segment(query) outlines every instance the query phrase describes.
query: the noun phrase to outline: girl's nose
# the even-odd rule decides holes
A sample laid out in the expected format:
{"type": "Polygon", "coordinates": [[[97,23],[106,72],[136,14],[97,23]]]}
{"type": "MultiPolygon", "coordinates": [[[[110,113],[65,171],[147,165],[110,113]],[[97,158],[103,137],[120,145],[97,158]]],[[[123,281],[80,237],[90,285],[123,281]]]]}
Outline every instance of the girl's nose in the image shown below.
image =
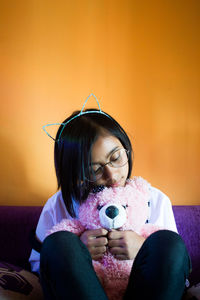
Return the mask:
{"type": "Polygon", "coordinates": [[[113,166],[107,165],[104,167],[103,178],[112,182],[115,182],[117,178],[116,179],[117,175],[116,177],[117,173],[116,175],[117,172],[117,168],[115,168],[111,167],[113,166]]]}

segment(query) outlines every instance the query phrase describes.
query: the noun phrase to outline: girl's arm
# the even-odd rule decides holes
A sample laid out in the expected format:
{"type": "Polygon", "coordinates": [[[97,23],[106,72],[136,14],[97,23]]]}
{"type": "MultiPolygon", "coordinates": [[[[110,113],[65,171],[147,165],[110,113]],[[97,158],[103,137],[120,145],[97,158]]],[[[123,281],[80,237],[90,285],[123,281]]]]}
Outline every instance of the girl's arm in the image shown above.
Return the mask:
{"type": "MultiPolygon", "coordinates": [[[[42,243],[45,238],[47,232],[55,225],[61,222],[62,219],[73,219],[69,215],[65,207],[65,205],[61,195],[60,191],[54,195],[48,200],[43,209],[36,229],[36,238],[42,243]]],[[[86,245],[93,259],[99,259],[105,251],[105,246],[107,243],[107,237],[104,236],[108,233],[105,229],[99,229],[91,231],[89,230],[84,232],[80,237],[81,241],[86,245]]],[[[40,263],[40,253],[34,250],[32,250],[29,260],[31,267],[32,271],[39,273],[40,263]]]]}
{"type": "MultiPolygon", "coordinates": [[[[37,239],[38,243],[42,243],[46,236],[46,232],[54,225],[53,219],[50,212],[47,209],[46,211],[45,206],[41,214],[36,230],[35,235],[35,239],[37,239]]],[[[40,253],[34,249],[33,248],[30,256],[29,261],[31,265],[31,269],[34,273],[35,272],[39,273],[40,263],[40,253]]]]}
{"type": "MultiPolygon", "coordinates": [[[[110,252],[116,256],[116,258],[124,260],[125,259],[134,259],[145,240],[146,239],[132,231],[113,231],[108,234],[108,247],[110,248],[110,252]]],[[[162,228],[170,230],[177,232],[177,228],[176,226],[171,203],[168,197],[158,189],[151,187],[150,211],[150,215],[149,222],[162,228]]]]}
{"type": "MultiPolygon", "coordinates": [[[[36,230],[36,239],[40,242],[42,243],[46,236],[47,231],[51,229],[54,225],[58,223],[64,218],[70,218],[69,214],[68,214],[63,201],[60,190],[50,198],[45,204],[40,216],[36,230]]],[[[40,253],[34,250],[32,250],[29,260],[31,267],[32,271],[37,272],[39,273],[40,263],[40,253]]]]}
{"type": "Polygon", "coordinates": [[[108,235],[108,246],[110,251],[117,259],[122,260],[133,260],[136,256],[141,247],[145,240],[145,238],[137,234],[136,232],[132,231],[110,231],[108,235]]]}
{"type": "Polygon", "coordinates": [[[158,189],[154,187],[151,187],[150,211],[150,215],[149,222],[150,223],[154,224],[162,228],[177,232],[177,229],[174,216],[170,199],[162,192],[158,189]]]}
{"type": "Polygon", "coordinates": [[[100,228],[98,229],[92,230],[88,230],[83,233],[80,237],[81,241],[85,244],[89,251],[93,260],[99,260],[103,255],[106,251],[106,246],[108,243],[107,235],[108,231],[106,229],[100,228]]]}

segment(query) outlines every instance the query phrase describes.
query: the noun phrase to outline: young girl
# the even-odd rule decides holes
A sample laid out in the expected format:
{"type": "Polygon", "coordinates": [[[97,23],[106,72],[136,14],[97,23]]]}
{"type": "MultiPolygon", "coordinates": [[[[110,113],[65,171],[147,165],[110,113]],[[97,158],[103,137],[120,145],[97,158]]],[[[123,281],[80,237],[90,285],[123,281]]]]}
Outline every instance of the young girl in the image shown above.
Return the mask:
{"type": "Polygon", "coordinates": [[[47,231],[64,218],[78,218],[78,206],[84,202],[90,192],[95,186],[102,185],[109,187],[126,186],[126,180],[131,177],[132,165],[132,146],[126,133],[120,125],[109,115],[99,110],[94,109],[82,110],[74,113],[60,125],[55,141],[54,159],[59,191],[48,200],[44,207],[40,217],[36,231],[37,241],[42,242],[41,253],[32,249],[30,260],[32,271],[39,272],[44,293],[45,299],[64,299],[99,300],[108,299],[93,269],[92,260],[99,260],[107,249],[118,259],[123,260],[134,259],[134,262],[127,289],[124,299],[180,300],[184,292],[185,283],[190,267],[190,261],[184,244],[177,231],[170,201],[166,195],[154,187],[150,187],[150,211],[149,222],[166,229],[156,232],[146,239],[131,231],[113,231],[109,232],[104,228],[86,231],[79,237],[67,231],[57,232],[45,238],[47,231]]]}

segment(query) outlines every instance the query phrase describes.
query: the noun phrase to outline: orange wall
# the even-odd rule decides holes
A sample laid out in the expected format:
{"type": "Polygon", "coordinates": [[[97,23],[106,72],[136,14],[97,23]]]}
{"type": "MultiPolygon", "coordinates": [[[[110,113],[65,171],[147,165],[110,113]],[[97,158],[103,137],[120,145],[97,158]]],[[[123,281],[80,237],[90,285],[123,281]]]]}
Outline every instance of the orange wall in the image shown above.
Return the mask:
{"type": "MultiPolygon", "coordinates": [[[[53,143],[42,131],[42,125],[53,122],[60,122],[74,110],[81,108],[83,102],[92,91],[99,98],[103,109],[114,116],[128,132],[132,140],[135,152],[134,175],[141,175],[170,196],[173,204],[200,204],[200,187],[199,180],[200,158],[200,27],[200,0],[139,1],[129,0],[124,1],[112,0],[66,0],[60,1],[38,0],[0,1],[0,22],[1,92],[0,161],[1,171],[0,204],[17,205],[42,205],[56,189],[56,182],[53,161],[53,143]]],[[[94,106],[94,101],[88,106],[94,106]]]]}

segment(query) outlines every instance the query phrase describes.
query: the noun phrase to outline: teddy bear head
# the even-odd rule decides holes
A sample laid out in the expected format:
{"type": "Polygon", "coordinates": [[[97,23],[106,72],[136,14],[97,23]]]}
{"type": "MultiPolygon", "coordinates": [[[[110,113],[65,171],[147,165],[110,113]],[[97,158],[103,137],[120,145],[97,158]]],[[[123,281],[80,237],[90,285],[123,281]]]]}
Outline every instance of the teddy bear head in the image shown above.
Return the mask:
{"type": "Polygon", "coordinates": [[[114,229],[127,230],[133,230],[139,232],[140,228],[145,224],[148,218],[149,210],[148,206],[149,192],[149,186],[147,182],[142,179],[138,178],[134,180],[128,180],[125,187],[116,187],[110,188],[104,187],[100,188],[100,191],[94,191],[90,193],[86,201],[80,206],[79,211],[79,220],[83,226],[87,229],[92,229],[105,228],[108,230],[114,229]]]}

